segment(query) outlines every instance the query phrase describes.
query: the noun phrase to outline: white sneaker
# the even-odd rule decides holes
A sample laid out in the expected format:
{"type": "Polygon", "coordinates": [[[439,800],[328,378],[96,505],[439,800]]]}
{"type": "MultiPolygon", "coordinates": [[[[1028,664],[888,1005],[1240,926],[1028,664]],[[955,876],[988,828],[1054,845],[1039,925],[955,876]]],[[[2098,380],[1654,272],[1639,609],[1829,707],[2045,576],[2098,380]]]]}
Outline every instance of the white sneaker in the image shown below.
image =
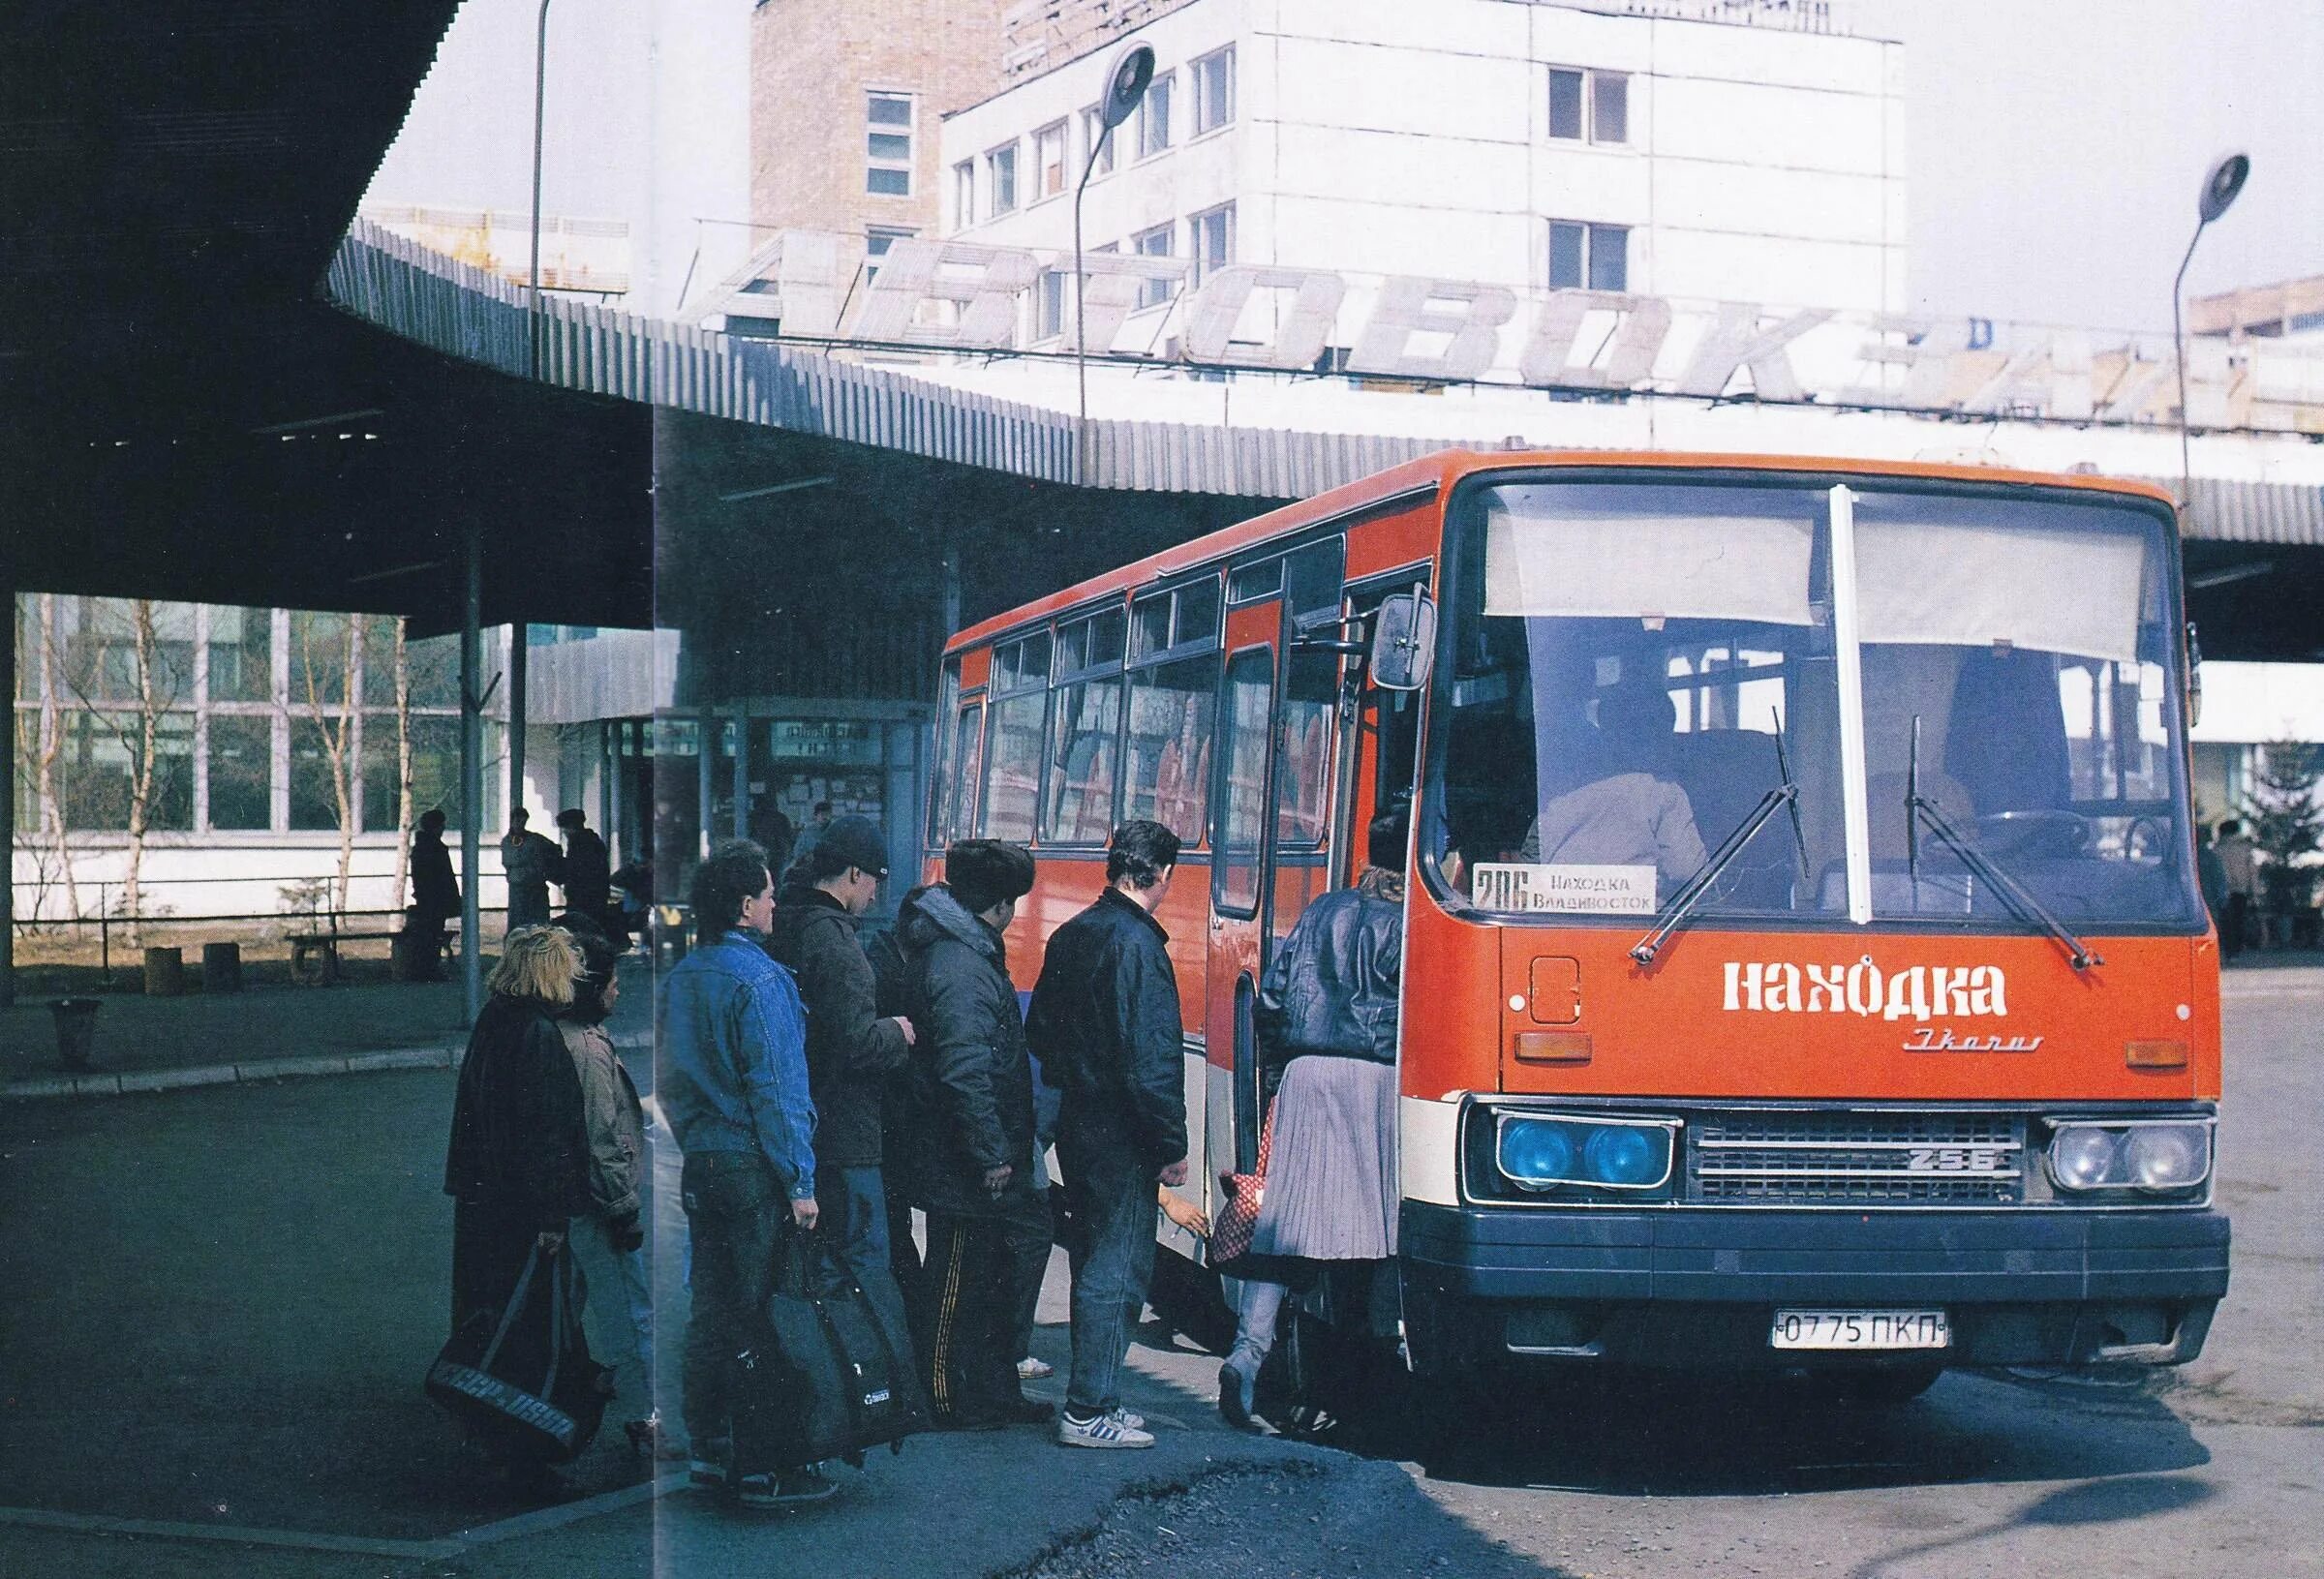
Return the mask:
{"type": "Polygon", "coordinates": [[[1143,1415],[1124,1407],[1118,1406],[1109,1412],[1109,1417],[1117,1424],[1133,1431],[1144,1431],[1147,1425],[1143,1415]]]}
{"type": "Polygon", "coordinates": [[[1019,1360],[1016,1366],[1016,1373],[1021,1381],[1042,1380],[1054,1376],[1055,1366],[1034,1356],[1029,1355],[1019,1360]]]}
{"type": "Polygon", "coordinates": [[[1063,1446],[1115,1449],[1133,1449],[1151,1448],[1156,1440],[1149,1432],[1125,1424],[1116,1414],[1105,1414],[1083,1423],[1060,1412],[1056,1427],[1056,1442],[1063,1446]]]}

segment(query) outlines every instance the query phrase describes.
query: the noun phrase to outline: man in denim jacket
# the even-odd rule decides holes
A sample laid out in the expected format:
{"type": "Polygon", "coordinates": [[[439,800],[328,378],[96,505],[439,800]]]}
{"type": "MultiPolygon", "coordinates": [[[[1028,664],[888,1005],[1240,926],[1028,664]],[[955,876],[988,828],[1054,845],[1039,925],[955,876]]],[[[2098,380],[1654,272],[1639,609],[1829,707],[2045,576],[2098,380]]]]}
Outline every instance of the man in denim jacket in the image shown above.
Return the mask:
{"type": "Polygon", "coordinates": [[[682,1189],[691,1240],[692,1317],[684,1349],[683,1392],[696,1484],[729,1486],[746,1506],[784,1506],[829,1497],[837,1486],[810,1466],[789,1469],[737,1460],[732,1357],[761,1341],[763,1310],[791,1232],[812,1230],[818,1217],[812,1141],[815,1120],[805,1059],[805,1013],[793,979],[760,945],[773,914],[774,891],[764,849],[746,839],[715,848],[695,873],[690,895],[697,945],[666,977],[660,1008],[658,1103],[684,1154],[682,1189]]]}

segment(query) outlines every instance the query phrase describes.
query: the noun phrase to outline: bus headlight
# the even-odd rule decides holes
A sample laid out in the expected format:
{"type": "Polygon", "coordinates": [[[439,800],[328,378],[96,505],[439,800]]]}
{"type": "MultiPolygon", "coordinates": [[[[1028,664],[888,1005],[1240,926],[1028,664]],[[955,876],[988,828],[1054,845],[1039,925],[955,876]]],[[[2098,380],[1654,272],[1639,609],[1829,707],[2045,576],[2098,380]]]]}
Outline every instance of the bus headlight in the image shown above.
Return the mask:
{"type": "Polygon", "coordinates": [[[2206,1120],[2151,1120],[2113,1122],[2090,1121],[2055,1122],[2048,1151],[2050,1173],[2060,1189],[2075,1193],[2109,1190],[2171,1193],[2195,1189],[2209,1178],[2212,1163],[2212,1124],[2206,1120]]]}
{"type": "Polygon", "coordinates": [[[1666,1184],[1671,1175],[1677,1121],[1659,1119],[1605,1119],[1593,1116],[1503,1112],[1499,1114],[1494,1162],[1502,1175],[1524,1191],[1537,1192],[1572,1187],[1623,1191],[1652,1191],[1666,1184]]]}

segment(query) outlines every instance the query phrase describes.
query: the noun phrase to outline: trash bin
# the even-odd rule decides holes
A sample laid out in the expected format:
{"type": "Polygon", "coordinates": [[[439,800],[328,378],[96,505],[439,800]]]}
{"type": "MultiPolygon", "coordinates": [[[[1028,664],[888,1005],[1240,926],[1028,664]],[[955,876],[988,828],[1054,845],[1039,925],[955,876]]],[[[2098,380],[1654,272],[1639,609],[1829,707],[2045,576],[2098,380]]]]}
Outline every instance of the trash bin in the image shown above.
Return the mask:
{"type": "Polygon", "coordinates": [[[83,1070],[90,1066],[93,1050],[96,1016],[102,1003],[94,998],[65,998],[51,1001],[60,1064],[68,1070],[83,1070]]]}
{"type": "Polygon", "coordinates": [[[242,986],[241,960],[238,942],[205,942],[201,947],[202,990],[205,994],[240,992],[242,986]]]}

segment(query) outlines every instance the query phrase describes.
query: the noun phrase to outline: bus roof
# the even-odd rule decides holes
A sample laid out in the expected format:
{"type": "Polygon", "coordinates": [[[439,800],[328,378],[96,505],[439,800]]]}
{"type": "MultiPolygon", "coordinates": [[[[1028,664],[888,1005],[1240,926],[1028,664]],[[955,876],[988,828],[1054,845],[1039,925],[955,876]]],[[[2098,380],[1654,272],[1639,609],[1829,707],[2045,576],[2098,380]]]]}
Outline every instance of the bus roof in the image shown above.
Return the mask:
{"type": "Polygon", "coordinates": [[[955,634],[944,646],[947,653],[978,645],[1001,633],[1106,596],[1170,578],[1323,521],[1430,488],[1440,495],[1460,479],[1480,471],[1549,467],[1840,472],[1927,480],[2076,488],[2176,503],[2172,495],[2158,484],[2085,473],[2049,473],[1985,465],[1704,452],[1525,450],[1482,451],[1450,447],[1182,543],[991,618],[955,634]]]}

